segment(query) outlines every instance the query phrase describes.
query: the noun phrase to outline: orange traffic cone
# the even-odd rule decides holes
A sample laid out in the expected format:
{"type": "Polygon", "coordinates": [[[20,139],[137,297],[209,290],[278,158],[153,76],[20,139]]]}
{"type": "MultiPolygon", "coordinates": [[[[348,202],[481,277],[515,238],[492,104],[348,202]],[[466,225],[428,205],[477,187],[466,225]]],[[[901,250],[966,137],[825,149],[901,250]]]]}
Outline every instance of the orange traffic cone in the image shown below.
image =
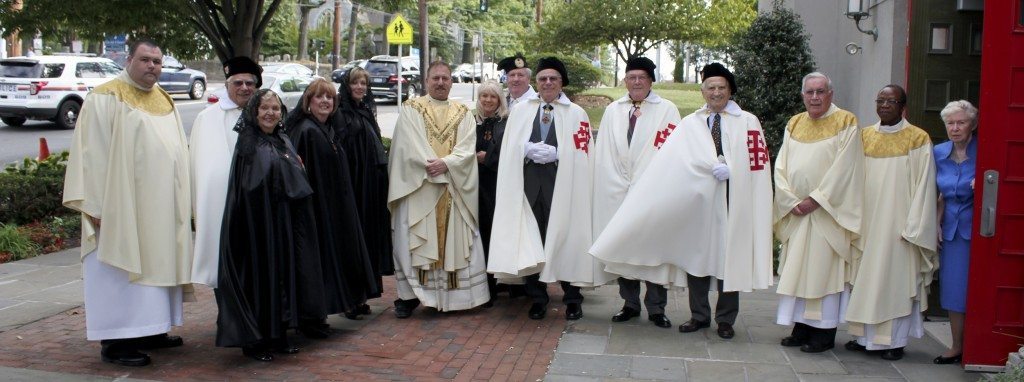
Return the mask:
{"type": "Polygon", "coordinates": [[[40,161],[46,160],[50,156],[50,152],[47,143],[46,138],[40,136],[39,141],[39,156],[37,160],[40,161]]]}

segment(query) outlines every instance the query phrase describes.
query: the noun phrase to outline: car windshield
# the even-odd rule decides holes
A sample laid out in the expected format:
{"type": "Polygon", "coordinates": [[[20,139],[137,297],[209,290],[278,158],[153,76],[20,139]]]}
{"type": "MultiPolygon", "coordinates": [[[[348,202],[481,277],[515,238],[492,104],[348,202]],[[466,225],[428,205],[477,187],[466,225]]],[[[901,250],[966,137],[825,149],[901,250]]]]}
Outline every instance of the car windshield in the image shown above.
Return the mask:
{"type": "Polygon", "coordinates": [[[274,84],[277,80],[277,77],[264,74],[264,75],[261,76],[262,80],[262,84],[261,89],[270,89],[274,84]]]}
{"type": "Polygon", "coordinates": [[[395,74],[397,71],[397,62],[377,61],[369,61],[365,69],[372,76],[389,76],[395,74]]]}
{"type": "Polygon", "coordinates": [[[26,61],[4,61],[0,63],[0,77],[17,78],[59,78],[63,72],[65,65],[58,63],[40,64],[36,62],[26,61]]]}

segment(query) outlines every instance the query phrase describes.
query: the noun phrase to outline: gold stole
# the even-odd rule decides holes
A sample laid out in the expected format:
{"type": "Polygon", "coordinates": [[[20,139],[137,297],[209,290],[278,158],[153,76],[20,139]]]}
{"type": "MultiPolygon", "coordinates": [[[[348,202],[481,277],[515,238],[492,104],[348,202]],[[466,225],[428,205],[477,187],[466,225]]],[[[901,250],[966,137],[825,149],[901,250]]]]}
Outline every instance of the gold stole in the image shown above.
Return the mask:
{"type": "MultiPolygon", "coordinates": [[[[417,110],[424,120],[427,140],[437,158],[443,158],[451,153],[455,145],[459,126],[468,109],[463,105],[449,102],[433,101],[426,96],[407,102],[407,105],[417,110]]],[[[419,273],[420,285],[426,285],[430,271],[436,269],[442,269],[445,262],[446,244],[448,225],[452,207],[452,197],[450,191],[446,188],[435,207],[438,242],[438,260],[427,269],[421,269],[419,273]]],[[[458,279],[456,271],[448,272],[448,287],[452,289],[458,289],[458,279]]]]}

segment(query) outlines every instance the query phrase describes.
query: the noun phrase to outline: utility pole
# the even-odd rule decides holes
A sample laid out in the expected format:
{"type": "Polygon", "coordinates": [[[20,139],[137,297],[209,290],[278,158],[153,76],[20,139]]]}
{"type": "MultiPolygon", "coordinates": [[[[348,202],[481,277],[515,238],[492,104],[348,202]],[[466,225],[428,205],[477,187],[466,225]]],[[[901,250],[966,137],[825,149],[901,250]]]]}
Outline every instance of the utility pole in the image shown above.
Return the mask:
{"type": "Polygon", "coordinates": [[[535,0],[535,23],[539,25],[542,21],[543,1],[544,0],[535,0]]]}
{"type": "Polygon", "coordinates": [[[352,2],[348,38],[349,38],[348,47],[348,61],[352,61],[355,60],[356,50],[356,42],[357,40],[356,35],[357,31],[358,11],[359,4],[352,2]]]}
{"type": "MultiPolygon", "coordinates": [[[[426,0],[418,0],[420,31],[420,61],[421,75],[424,68],[429,68],[430,63],[429,50],[429,36],[427,10],[426,0]]],[[[424,95],[427,88],[427,79],[429,73],[420,76],[421,83],[419,91],[420,91],[420,95],[424,95]]]]}
{"type": "Polygon", "coordinates": [[[339,65],[339,57],[341,46],[341,19],[342,15],[341,10],[341,0],[334,0],[334,11],[333,34],[333,40],[332,57],[331,61],[332,65],[332,71],[338,69],[339,65]]]}

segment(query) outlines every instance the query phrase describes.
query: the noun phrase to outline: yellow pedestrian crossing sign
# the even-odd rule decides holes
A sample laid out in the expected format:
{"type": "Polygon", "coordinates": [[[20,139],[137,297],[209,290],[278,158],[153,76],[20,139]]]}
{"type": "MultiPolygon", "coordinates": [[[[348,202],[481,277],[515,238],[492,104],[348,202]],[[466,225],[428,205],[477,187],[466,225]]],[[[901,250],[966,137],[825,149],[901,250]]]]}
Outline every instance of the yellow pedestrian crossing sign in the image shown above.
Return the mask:
{"type": "Polygon", "coordinates": [[[393,20],[387,25],[386,36],[389,44],[402,45],[411,45],[413,40],[413,31],[412,27],[400,14],[396,14],[393,20]]]}

